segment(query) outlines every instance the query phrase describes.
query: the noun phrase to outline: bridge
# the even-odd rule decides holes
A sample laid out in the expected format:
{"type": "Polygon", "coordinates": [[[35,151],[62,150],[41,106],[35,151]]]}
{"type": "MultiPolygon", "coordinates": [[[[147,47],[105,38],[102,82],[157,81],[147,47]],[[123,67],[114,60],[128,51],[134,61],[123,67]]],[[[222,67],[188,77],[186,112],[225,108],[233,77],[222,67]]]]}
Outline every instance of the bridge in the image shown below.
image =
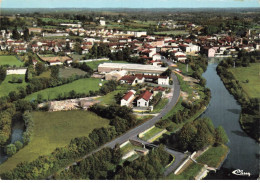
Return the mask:
{"type": "MultiPolygon", "coordinates": [[[[168,176],[168,175],[176,170],[188,156],[189,155],[182,152],[177,151],[174,149],[167,147],[165,147],[165,151],[171,155],[173,155],[175,157],[175,161],[168,167],[166,169],[164,173],[164,176],[168,176]]],[[[143,146],[141,147],[149,149],[151,148],[155,148],[159,146],[152,143],[150,143],[141,139],[140,140],[137,136],[129,139],[129,141],[133,144],[139,146],[143,146]]]]}

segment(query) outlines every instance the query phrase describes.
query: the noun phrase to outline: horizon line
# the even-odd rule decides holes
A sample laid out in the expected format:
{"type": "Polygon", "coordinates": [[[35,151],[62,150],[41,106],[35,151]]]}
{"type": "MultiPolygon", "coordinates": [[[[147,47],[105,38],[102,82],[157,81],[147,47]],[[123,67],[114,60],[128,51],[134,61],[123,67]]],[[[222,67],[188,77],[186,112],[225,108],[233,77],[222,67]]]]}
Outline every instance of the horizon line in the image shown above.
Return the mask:
{"type": "Polygon", "coordinates": [[[147,8],[142,8],[124,7],[103,7],[99,8],[83,7],[25,7],[21,8],[17,7],[18,8],[10,7],[2,7],[1,9],[37,9],[66,9],[70,8],[79,9],[216,9],[214,8],[223,9],[231,9],[229,8],[236,9],[240,9],[238,8],[247,9],[253,8],[258,9],[260,9],[260,7],[188,7],[190,8],[184,7],[173,7],[169,8],[165,7],[147,8]]]}

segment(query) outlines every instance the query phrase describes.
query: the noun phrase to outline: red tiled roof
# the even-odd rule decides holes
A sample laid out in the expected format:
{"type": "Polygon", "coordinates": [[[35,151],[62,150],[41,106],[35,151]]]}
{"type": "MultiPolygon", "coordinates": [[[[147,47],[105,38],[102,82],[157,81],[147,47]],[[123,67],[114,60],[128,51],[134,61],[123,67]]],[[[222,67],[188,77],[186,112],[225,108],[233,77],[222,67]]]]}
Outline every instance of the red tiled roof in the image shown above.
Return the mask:
{"type": "Polygon", "coordinates": [[[134,79],[135,81],[136,76],[132,76],[127,75],[123,76],[120,80],[126,81],[128,83],[133,83],[134,79]]]}
{"type": "Polygon", "coordinates": [[[157,91],[165,91],[165,88],[164,88],[160,86],[157,87],[152,90],[157,91]]]}
{"type": "Polygon", "coordinates": [[[169,77],[167,76],[159,76],[159,78],[162,78],[167,79],[169,77]]]}
{"type": "Polygon", "coordinates": [[[130,97],[134,94],[132,91],[129,91],[127,94],[126,93],[122,99],[126,100],[127,101],[128,101],[130,97]]]}
{"type": "Polygon", "coordinates": [[[149,101],[152,95],[152,93],[150,93],[150,92],[146,90],[145,92],[140,95],[138,99],[139,99],[143,98],[144,100],[149,101]]]}

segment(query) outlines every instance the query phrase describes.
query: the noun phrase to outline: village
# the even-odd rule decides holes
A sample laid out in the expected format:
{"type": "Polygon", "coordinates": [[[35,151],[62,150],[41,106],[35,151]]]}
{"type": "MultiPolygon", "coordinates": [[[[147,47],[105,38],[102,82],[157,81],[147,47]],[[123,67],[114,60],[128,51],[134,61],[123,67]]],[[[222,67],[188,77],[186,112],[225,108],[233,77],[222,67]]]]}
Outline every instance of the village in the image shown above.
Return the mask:
{"type": "MultiPolygon", "coordinates": [[[[134,107],[136,111],[152,111],[154,100],[159,92],[161,97],[165,97],[165,92],[170,93],[171,87],[169,87],[172,83],[169,73],[165,74],[168,68],[163,62],[164,59],[170,59],[172,63],[171,67],[177,67],[176,63],[179,62],[184,64],[189,62],[190,56],[197,56],[204,53],[208,58],[221,57],[236,57],[239,50],[244,50],[251,52],[260,49],[259,42],[254,40],[259,40],[259,35],[252,35],[250,29],[245,33],[245,37],[237,36],[231,36],[227,33],[211,35],[212,36],[202,36],[194,34],[190,35],[184,35],[177,38],[173,38],[169,36],[160,36],[148,35],[146,31],[139,32],[131,31],[118,31],[114,29],[107,29],[103,28],[94,30],[83,29],[81,22],[76,23],[60,23],[61,29],[54,30],[50,33],[33,23],[33,27],[29,27],[26,32],[16,30],[19,38],[26,34],[31,35],[31,41],[24,41],[20,39],[14,39],[14,31],[10,30],[1,30],[0,43],[0,47],[2,51],[9,51],[22,56],[29,52],[34,53],[33,60],[34,67],[39,62],[43,63],[47,66],[62,65],[69,66],[73,62],[83,63],[98,62],[98,68],[93,76],[101,79],[118,81],[122,84],[126,83],[132,86],[147,83],[154,85],[150,90],[142,90],[142,93],[134,90],[127,91],[122,98],[120,104],[122,106],[134,107]],[[90,59],[85,59],[93,47],[104,45],[111,53],[117,53],[125,49],[129,49],[130,51],[128,56],[137,60],[137,63],[108,63],[112,61],[108,54],[96,56],[92,54],[90,59]],[[79,43],[76,39],[69,39],[70,35],[74,35],[82,38],[79,43]],[[84,55],[75,58],[74,55],[84,55]],[[140,60],[143,64],[139,64],[140,60]]],[[[14,74],[26,74],[27,68],[20,68],[16,66],[7,69],[7,75],[14,74]]],[[[191,23],[187,25],[177,26],[177,28],[184,27],[190,27],[190,29],[196,31],[199,35],[200,26],[191,23]]],[[[99,21],[101,27],[106,27],[106,22],[102,16],[99,21]]],[[[172,21],[161,22],[162,26],[172,26],[172,21]]],[[[179,68],[175,68],[175,72],[182,72],[179,68]]]]}
{"type": "MultiPolygon", "coordinates": [[[[5,171],[13,171],[21,161],[32,161],[42,156],[55,156],[54,161],[63,161],[62,158],[66,159],[63,164],[55,165],[57,169],[35,174],[36,178],[52,179],[62,179],[63,174],[71,178],[68,172],[72,172],[92,155],[99,153],[109,154],[108,148],[115,153],[111,157],[116,157],[102,176],[98,174],[93,178],[88,175],[82,179],[110,178],[107,172],[115,174],[119,166],[123,169],[140,160],[145,155],[148,160],[157,151],[167,157],[164,163],[160,162],[160,172],[157,177],[168,179],[203,179],[211,172],[217,172],[229,155],[228,137],[222,125],[215,126],[205,114],[210,106],[211,97],[216,95],[216,91],[211,91],[208,80],[203,77],[210,67],[215,75],[226,71],[225,68],[247,67],[258,63],[260,47],[260,33],[256,26],[246,26],[241,29],[234,28],[238,17],[227,18],[217,17],[231,24],[217,29],[215,25],[201,25],[184,13],[184,22],[178,13],[161,15],[159,19],[150,14],[151,20],[144,18],[136,19],[134,15],[112,15],[93,13],[87,15],[74,15],[62,14],[56,18],[54,14],[18,14],[0,17],[3,23],[0,32],[0,100],[5,104],[2,110],[14,109],[18,117],[10,119],[24,122],[20,140],[12,141],[12,128],[5,127],[0,140],[5,147],[4,156],[0,155],[0,178],[9,178],[5,171]],[[14,22],[19,20],[27,25],[9,26],[10,22],[14,22]],[[12,152],[7,150],[11,145],[16,146],[12,152]],[[220,65],[220,69],[212,65],[211,61],[220,65]],[[21,148],[17,146],[17,141],[22,143],[21,148]],[[29,156],[23,155],[26,151],[30,151],[29,156]],[[40,142],[44,150],[38,146],[40,142]]],[[[231,78],[230,73],[226,74],[235,89],[241,89],[239,83],[252,85],[255,81],[244,78],[239,82],[231,78]]],[[[238,92],[237,96],[244,97],[244,93],[238,92]]],[[[224,83],[227,81],[220,76],[224,83]]],[[[226,110],[234,113],[233,109],[226,110]]]]}

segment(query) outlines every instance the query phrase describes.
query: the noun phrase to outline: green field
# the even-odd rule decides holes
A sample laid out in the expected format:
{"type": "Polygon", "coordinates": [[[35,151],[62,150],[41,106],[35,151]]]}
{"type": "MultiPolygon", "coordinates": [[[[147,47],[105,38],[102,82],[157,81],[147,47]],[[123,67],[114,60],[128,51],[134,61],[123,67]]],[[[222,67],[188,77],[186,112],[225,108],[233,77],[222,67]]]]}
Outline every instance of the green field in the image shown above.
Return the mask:
{"type": "Polygon", "coordinates": [[[71,23],[75,22],[75,23],[79,21],[80,20],[75,20],[63,19],[49,18],[41,18],[42,21],[47,22],[51,21],[57,23],[71,23]]]}
{"type": "Polygon", "coordinates": [[[96,128],[107,127],[109,126],[109,120],[100,117],[93,113],[86,111],[61,111],[59,112],[33,112],[32,114],[34,121],[34,134],[31,142],[17,153],[6,161],[6,162],[0,165],[0,173],[10,170],[16,167],[17,164],[24,161],[28,161],[29,162],[34,160],[38,157],[43,155],[47,155],[54,151],[58,147],[63,147],[69,144],[70,140],[76,137],[88,136],[91,131],[96,128]]]}
{"type": "Polygon", "coordinates": [[[100,104],[107,105],[109,105],[116,104],[115,95],[119,93],[124,93],[122,94],[126,93],[126,92],[129,88],[124,87],[120,86],[118,86],[116,90],[107,94],[103,96],[98,98],[98,99],[100,102],[100,104]]]}
{"type": "Polygon", "coordinates": [[[249,67],[243,67],[231,68],[230,70],[233,74],[236,79],[239,80],[240,84],[247,95],[251,98],[259,98],[260,88],[260,77],[259,72],[260,74],[260,63],[254,63],[249,65],[251,66],[249,67]],[[250,80],[249,81],[247,84],[246,80],[250,80]]]}
{"type": "Polygon", "coordinates": [[[63,78],[68,78],[74,75],[76,75],[83,76],[87,74],[87,72],[81,70],[81,69],[69,67],[67,68],[63,68],[59,69],[59,76],[63,78]]]}
{"type": "Polygon", "coordinates": [[[167,104],[169,100],[166,98],[162,98],[156,105],[153,110],[152,113],[159,113],[167,104]]]}
{"type": "Polygon", "coordinates": [[[24,64],[20,61],[14,56],[0,56],[0,65],[8,65],[12,66],[16,65],[14,66],[19,67],[23,65],[24,64]]]}
{"type": "Polygon", "coordinates": [[[58,94],[63,93],[61,94],[68,93],[72,90],[73,90],[79,93],[88,93],[90,90],[95,91],[99,90],[100,86],[99,88],[100,79],[92,78],[83,78],[85,79],[80,79],[68,84],[63,85],[52,88],[48,88],[37,92],[27,96],[25,99],[28,100],[32,100],[37,99],[37,95],[40,94],[43,96],[43,99],[48,100],[52,100],[57,98],[58,94]]]}
{"type": "Polygon", "coordinates": [[[51,70],[46,70],[48,71],[45,71],[38,76],[35,76],[35,78],[44,78],[42,77],[46,78],[50,78],[51,76],[51,70]]]}
{"type": "Polygon", "coordinates": [[[159,133],[163,131],[164,130],[156,127],[155,127],[146,133],[144,135],[141,139],[145,140],[146,141],[150,139],[159,133]]]}
{"type": "Polygon", "coordinates": [[[7,75],[5,79],[0,85],[0,97],[5,96],[9,94],[9,92],[17,90],[18,87],[25,87],[26,85],[25,79],[25,75],[7,75]],[[23,83],[9,83],[9,81],[11,81],[13,77],[21,78],[23,79],[23,83]]]}
{"type": "Polygon", "coordinates": [[[162,35],[187,35],[190,33],[185,31],[185,30],[174,30],[170,31],[166,31],[156,32],[153,34],[162,35]]]}
{"type": "Polygon", "coordinates": [[[228,147],[224,145],[219,145],[221,146],[211,147],[204,153],[196,159],[198,163],[207,164],[208,166],[218,168],[224,160],[229,150],[229,148],[228,147]]]}

